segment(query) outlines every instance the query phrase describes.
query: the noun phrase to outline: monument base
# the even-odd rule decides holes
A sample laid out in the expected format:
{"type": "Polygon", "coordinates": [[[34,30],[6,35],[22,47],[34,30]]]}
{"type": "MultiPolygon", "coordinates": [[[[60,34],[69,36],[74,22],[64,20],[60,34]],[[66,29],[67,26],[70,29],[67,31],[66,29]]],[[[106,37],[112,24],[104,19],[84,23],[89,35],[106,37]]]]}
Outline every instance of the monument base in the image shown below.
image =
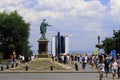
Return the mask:
{"type": "Polygon", "coordinates": [[[48,54],[39,54],[38,53],[37,58],[48,58],[48,54]]]}
{"type": "Polygon", "coordinates": [[[41,54],[48,54],[48,42],[50,41],[46,40],[38,40],[38,53],[41,54]]]}

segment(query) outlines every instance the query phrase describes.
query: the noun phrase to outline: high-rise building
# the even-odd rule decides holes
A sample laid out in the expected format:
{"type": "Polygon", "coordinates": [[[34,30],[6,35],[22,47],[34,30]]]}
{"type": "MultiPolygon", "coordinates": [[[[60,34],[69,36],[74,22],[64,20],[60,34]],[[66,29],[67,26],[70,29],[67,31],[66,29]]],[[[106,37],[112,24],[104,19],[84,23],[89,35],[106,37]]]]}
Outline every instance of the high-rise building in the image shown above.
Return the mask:
{"type": "Polygon", "coordinates": [[[57,44],[56,45],[57,48],[56,51],[57,54],[55,55],[59,55],[61,52],[61,39],[60,32],[58,32],[56,39],[57,44]]]}
{"type": "Polygon", "coordinates": [[[64,36],[62,35],[61,37],[60,32],[58,32],[56,36],[52,36],[52,44],[51,49],[52,47],[52,52],[53,56],[58,56],[56,55],[68,53],[69,45],[68,46],[69,42],[68,39],[69,41],[68,36],[64,36]]]}
{"type": "Polygon", "coordinates": [[[57,55],[56,54],[56,44],[55,46],[56,42],[55,39],[56,41],[56,36],[52,36],[52,40],[51,47],[53,56],[57,55]]]}
{"type": "Polygon", "coordinates": [[[63,36],[61,36],[61,53],[65,53],[65,37],[63,36]]]}
{"type": "Polygon", "coordinates": [[[65,53],[69,53],[69,50],[68,52],[69,48],[69,40],[68,36],[64,36],[65,40],[65,53]]]}

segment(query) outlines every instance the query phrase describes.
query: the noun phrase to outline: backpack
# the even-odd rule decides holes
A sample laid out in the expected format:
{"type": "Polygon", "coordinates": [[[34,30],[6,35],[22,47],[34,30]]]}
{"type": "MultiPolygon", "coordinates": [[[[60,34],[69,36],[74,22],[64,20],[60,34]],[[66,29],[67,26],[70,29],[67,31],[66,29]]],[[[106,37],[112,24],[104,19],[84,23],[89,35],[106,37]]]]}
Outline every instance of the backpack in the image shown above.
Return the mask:
{"type": "Polygon", "coordinates": [[[85,57],[84,58],[83,56],[82,61],[85,61],[85,57]]]}

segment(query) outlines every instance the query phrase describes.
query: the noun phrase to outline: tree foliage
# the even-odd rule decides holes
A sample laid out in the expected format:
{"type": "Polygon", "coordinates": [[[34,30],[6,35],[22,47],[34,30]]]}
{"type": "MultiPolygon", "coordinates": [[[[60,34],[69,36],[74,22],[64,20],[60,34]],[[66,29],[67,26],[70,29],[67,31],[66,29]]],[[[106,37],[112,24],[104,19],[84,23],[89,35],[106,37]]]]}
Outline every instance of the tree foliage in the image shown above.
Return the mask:
{"type": "Polygon", "coordinates": [[[110,54],[110,53],[114,48],[115,50],[115,40],[114,39],[110,37],[106,37],[104,41],[102,41],[103,45],[102,45],[105,52],[106,53],[110,54]]]}
{"type": "Polygon", "coordinates": [[[117,50],[117,52],[120,52],[120,46],[119,48],[120,44],[120,30],[115,31],[114,29],[113,31],[113,37],[106,37],[105,40],[102,41],[103,45],[102,43],[102,47],[107,54],[108,54],[113,50],[117,50]]]}
{"type": "Polygon", "coordinates": [[[30,47],[28,44],[29,44],[28,37],[29,39],[30,24],[25,22],[23,19],[24,18],[20,16],[17,12],[18,11],[16,11],[9,13],[9,14],[4,11],[5,12],[0,13],[0,41],[2,44],[4,55],[5,58],[9,58],[10,54],[12,54],[12,52],[15,48],[17,55],[22,54],[25,56],[29,56],[31,52],[30,47]]]}
{"type": "Polygon", "coordinates": [[[120,52],[120,30],[114,31],[116,30],[113,30],[114,34],[113,32],[114,35],[113,38],[115,41],[115,46],[116,44],[115,49],[118,51],[116,52],[120,52]]]}

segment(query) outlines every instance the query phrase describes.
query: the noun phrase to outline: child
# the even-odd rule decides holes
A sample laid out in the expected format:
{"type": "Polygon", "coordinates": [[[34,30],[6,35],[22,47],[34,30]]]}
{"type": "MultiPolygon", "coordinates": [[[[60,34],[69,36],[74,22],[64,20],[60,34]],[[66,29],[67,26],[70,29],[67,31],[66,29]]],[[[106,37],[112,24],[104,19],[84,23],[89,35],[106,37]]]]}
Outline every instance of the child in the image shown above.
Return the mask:
{"type": "Polygon", "coordinates": [[[100,61],[102,62],[98,64],[98,68],[100,76],[99,80],[102,80],[103,76],[104,68],[105,66],[104,61],[100,61]]]}

